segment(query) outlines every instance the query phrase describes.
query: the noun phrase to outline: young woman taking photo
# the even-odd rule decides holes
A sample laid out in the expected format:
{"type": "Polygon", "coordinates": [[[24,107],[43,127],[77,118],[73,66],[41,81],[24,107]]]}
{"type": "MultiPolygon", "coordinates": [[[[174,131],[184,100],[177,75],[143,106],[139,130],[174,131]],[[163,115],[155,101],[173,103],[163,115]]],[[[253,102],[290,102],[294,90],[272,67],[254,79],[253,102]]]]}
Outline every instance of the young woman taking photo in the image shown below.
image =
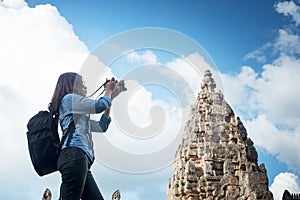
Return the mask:
{"type": "MultiPolygon", "coordinates": [[[[110,109],[112,97],[112,92],[118,82],[113,78],[106,83],[104,96],[96,100],[93,100],[86,97],[87,89],[80,74],[70,72],[60,75],[52,98],[51,105],[53,107],[54,113],[58,113],[62,132],[68,135],[62,145],[60,155],[57,164],[58,169],[61,174],[62,180],[60,191],[60,200],[104,200],[90,170],[90,168],[95,159],[94,154],[92,136],[91,132],[106,132],[111,120],[110,115],[110,109]],[[91,120],[89,114],[103,113],[99,121],[91,120]]],[[[113,93],[113,98],[118,95],[120,91],[113,93]]]]}

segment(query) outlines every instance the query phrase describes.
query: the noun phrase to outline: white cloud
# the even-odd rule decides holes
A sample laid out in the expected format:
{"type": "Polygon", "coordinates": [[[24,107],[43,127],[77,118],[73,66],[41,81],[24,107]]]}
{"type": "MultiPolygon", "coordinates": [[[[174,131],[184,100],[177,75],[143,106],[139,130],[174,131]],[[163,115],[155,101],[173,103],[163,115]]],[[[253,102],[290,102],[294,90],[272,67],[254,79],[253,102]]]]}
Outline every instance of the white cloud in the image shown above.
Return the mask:
{"type": "Polygon", "coordinates": [[[294,174],[288,172],[284,172],[279,174],[274,178],[274,180],[271,186],[270,185],[270,190],[273,194],[274,199],[277,200],[281,200],[283,195],[284,190],[286,190],[286,189],[291,193],[299,193],[300,189],[300,185],[299,178],[294,174]]]}
{"type": "Polygon", "coordinates": [[[259,63],[264,63],[268,61],[267,56],[263,53],[267,50],[271,47],[272,47],[272,44],[270,43],[268,43],[259,48],[251,52],[246,54],[243,59],[246,60],[250,59],[254,59],[259,63]]]}
{"type": "Polygon", "coordinates": [[[296,5],[294,1],[283,1],[285,2],[280,2],[274,6],[277,12],[285,15],[286,16],[292,16],[293,20],[295,21],[296,25],[299,25],[300,23],[300,7],[297,5],[296,5]]]}
{"type": "MultiPolygon", "coordinates": [[[[167,190],[168,186],[168,178],[170,178],[172,174],[172,165],[166,168],[152,173],[136,174],[128,174],[119,172],[115,170],[104,167],[98,162],[94,162],[92,171],[94,172],[95,179],[99,181],[99,185],[103,193],[112,194],[113,190],[119,189],[121,193],[121,199],[138,200],[142,199],[149,200],[159,200],[166,199],[167,190]]],[[[110,199],[110,195],[106,195],[107,199],[110,199]]]]}
{"type": "Polygon", "coordinates": [[[139,200],[140,199],[138,193],[135,191],[130,191],[126,192],[122,193],[122,194],[121,198],[133,200],[139,200]]]}
{"type": "Polygon", "coordinates": [[[225,98],[236,111],[238,115],[242,113],[245,118],[253,117],[255,113],[253,106],[253,99],[252,94],[254,85],[258,75],[251,67],[247,66],[243,66],[241,69],[242,71],[238,74],[234,75],[222,74],[221,75],[222,82],[224,86],[224,96],[225,98]]]}
{"type": "Polygon", "coordinates": [[[300,107],[297,100],[300,98],[300,92],[298,88],[298,85],[300,81],[300,60],[289,56],[282,56],[275,60],[273,64],[270,64],[263,66],[264,71],[261,78],[257,79],[255,89],[258,91],[255,93],[257,102],[256,103],[259,110],[267,115],[268,119],[272,121],[275,125],[288,126],[291,128],[295,128],[300,121],[300,107]]]}
{"type": "Polygon", "coordinates": [[[262,147],[273,154],[279,160],[287,164],[290,169],[297,171],[300,165],[300,157],[298,152],[300,152],[300,148],[298,142],[300,138],[300,133],[299,135],[300,126],[293,130],[281,129],[277,128],[275,124],[268,120],[265,115],[259,115],[258,117],[252,120],[246,121],[244,123],[247,130],[250,138],[254,141],[255,145],[262,147]]]}
{"type": "Polygon", "coordinates": [[[128,90],[123,94],[122,94],[113,102],[114,106],[112,106],[114,123],[110,128],[107,135],[114,145],[126,151],[140,154],[143,153],[149,153],[158,151],[174,140],[179,133],[182,118],[181,113],[183,108],[179,105],[157,99],[153,100],[151,92],[147,91],[146,88],[133,81],[128,81],[126,82],[128,90]],[[158,112],[150,113],[157,105],[160,109],[158,112]],[[152,127],[152,133],[150,129],[152,124],[163,125],[159,127],[152,127]],[[123,112],[118,108],[125,107],[127,111],[123,112]],[[129,137],[125,134],[129,134],[137,138],[129,137]],[[149,134],[145,134],[146,127],[149,134]],[[137,129],[133,126],[140,127],[137,129]],[[145,133],[141,133],[142,130],[145,133]]]}
{"type": "Polygon", "coordinates": [[[293,55],[300,55],[300,40],[299,35],[293,34],[288,31],[284,29],[281,29],[278,31],[279,35],[274,45],[274,49],[282,54],[293,55]]]}
{"type": "MultiPolygon", "coordinates": [[[[298,33],[296,30],[295,32],[293,28],[283,28],[278,30],[278,34],[274,42],[269,42],[263,45],[257,49],[251,52],[246,54],[243,59],[245,60],[250,59],[255,59],[258,63],[262,63],[273,62],[270,58],[270,57],[274,58],[275,57],[286,56],[286,55],[294,57],[296,57],[300,55],[300,38],[298,33]]],[[[300,7],[298,7],[299,11],[299,17],[300,15],[300,7]]]]}
{"type": "Polygon", "coordinates": [[[23,8],[27,6],[27,3],[23,0],[4,0],[0,1],[0,6],[4,7],[5,8],[19,9],[23,8]]]}
{"type": "Polygon", "coordinates": [[[269,42],[255,50],[251,52],[246,54],[243,59],[245,60],[250,59],[254,59],[259,63],[263,63],[272,62],[272,60],[268,60],[268,56],[274,57],[278,56],[277,57],[286,55],[291,56],[299,56],[300,54],[300,39],[299,35],[295,34],[290,30],[286,29],[278,29],[278,34],[276,39],[273,43],[269,42]]]}
{"type": "Polygon", "coordinates": [[[73,32],[72,27],[58,12],[56,8],[49,5],[39,5],[34,8],[24,7],[20,10],[4,8],[0,7],[0,22],[2,29],[0,33],[0,39],[2,48],[0,49],[1,57],[1,85],[15,91],[24,98],[29,103],[35,99],[39,99],[35,105],[39,108],[48,103],[41,99],[49,101],[57,79],[60,73],[67,71],[74,71],[78,70],[88,51],[86,47],[73,32]]]}
{"type": "Polygon", "coordinates": [[[130,52],[127,56],[127,59],[131,62],[140,62],[146,64],[157,64],[158,62],[157,57],[152,51],[148,50],[144,51],[146,52],[140,54],[135,51],[130,52]]]}
{"type": "Polygon", "coordinates": [[[223,91],[223,85],[219,75],[219,72],[217,71],[205,61],[203,57],[197,53],[193,53],[185,57],[180,57],[176,59],[173,61],[167,63],[166,66],[173,70],[178,74],[188,83],[190,88],[191,88],[195,95],[197,95],[201,88],[202,78],[203,80],[204,71],[208,69],[213,73],[213,77],[215,81],[217,86],[216,90],[220,89],[219,90],[223,91]]]}

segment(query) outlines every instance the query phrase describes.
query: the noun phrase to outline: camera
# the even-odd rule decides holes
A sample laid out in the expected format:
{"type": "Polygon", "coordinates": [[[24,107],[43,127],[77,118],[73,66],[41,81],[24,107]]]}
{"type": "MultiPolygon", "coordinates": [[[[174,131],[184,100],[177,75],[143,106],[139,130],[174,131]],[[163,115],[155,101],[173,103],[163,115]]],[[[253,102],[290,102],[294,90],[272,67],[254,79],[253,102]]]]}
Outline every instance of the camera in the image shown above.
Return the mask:
{"type": "MultiPolygon", "coordinates": [[[[120,80],[117,84],[112,92],[113,97],[114,96],[116,96],[121,92],[125,91],[128,89],[125,87],[125,83],[124,80],[120,80]]],[[[105,84],[111,80],[106,80],[106,82],[104,83],[90,95],[87,97],[92,97],[94,95],[103,87],[105,87],[105,84]]],[[[106,90],[104,88],[103,91],[98,95],[97,99],[99,98],[101,94],[104,94],[102,93],[106,90]]]]}
{"type": "MultiPolygon", "coordinates": [[[[125,88],[125,84],[124,80],[119,80],[121,81],[118,81],[114,88],[114,90],[112,92],[112,98],[114,98],[120,94],[122,92],[127,90],[126,86],[125,88]]],[[[111,80],[108,80],[103,84],[105,88],[105,84],[111,80]]],[[[103,91],[102,94],[104,91],[103,89],[103,91]]]]}
{"type": "Polygon", "coordinates": [[[119,87],[121,91],[125,91],[128,89],[125,87],[125,83],[124,80],[120,80],[116,86],[117,87],[119,87]]]}
{"type": "MultiPolygon", "coordinates": [[[[120,82],[119,80],[116,86],[115,85],[114,91],[120,90],[122,93],[122,91],[126,91],[128,89],[125,87],[125,83],[124,80],[120,80],[120,82]]],[[[107,80],[103,85],[105,88],[106,83],[110,81],[111,80],[107,80]]]]}
{"type": "Polygon", "coordinates": [[[116,97],[117,96],[122,92],[127,90],[126,86],[125,88],[125,84],[124,80],[120,80],[117,84],[112,92],[111,97],[112,99],[116,97]]]}

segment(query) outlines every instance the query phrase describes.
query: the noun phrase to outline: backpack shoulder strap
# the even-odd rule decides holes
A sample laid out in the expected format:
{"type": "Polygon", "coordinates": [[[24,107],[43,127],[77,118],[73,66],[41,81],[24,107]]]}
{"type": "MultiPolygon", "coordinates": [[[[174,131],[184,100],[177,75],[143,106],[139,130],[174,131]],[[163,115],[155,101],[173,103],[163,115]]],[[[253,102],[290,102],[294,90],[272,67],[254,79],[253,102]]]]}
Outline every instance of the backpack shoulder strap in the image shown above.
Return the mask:
{"type": "Polygon", "coordinates": [[[67,142],[66,147],[69,147],[73,134],[73,133],[75,129],[75,125],[74,121],[71,121],[71,122],[66,133],[66,134],[63,135],[60,143],[60,146],[62,146],[66,139],[68,136],[68,138],[67,142]]]}

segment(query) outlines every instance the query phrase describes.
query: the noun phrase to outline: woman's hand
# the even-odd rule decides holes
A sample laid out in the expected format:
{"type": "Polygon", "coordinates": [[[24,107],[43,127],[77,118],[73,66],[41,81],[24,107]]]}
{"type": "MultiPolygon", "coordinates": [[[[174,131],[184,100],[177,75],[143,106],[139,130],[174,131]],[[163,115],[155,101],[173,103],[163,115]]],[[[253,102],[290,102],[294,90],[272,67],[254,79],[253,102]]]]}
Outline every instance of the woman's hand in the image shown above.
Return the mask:
{"type": "Polygon", "coordinates": [[[111,98],[112,100],[122,92],[121,88],[118,86],[116,86],[112,92],[111,94],[111,98]]]}
{"type": "Polygon", "coordinates": [[[108,90],[113,91],[118,81],[114,79],[116,78],[112,77],[110,80],[106,78],[105,90],[108,90]]]}
{"type": "Polygon", "coordinates": [[[105,91],[104,97],[105,96],[106,96],[110,98],[112,98],[112,91],[115,89],[116,85],[118,82],[113,76],[110,80],[106,78],[105,91]]]}

